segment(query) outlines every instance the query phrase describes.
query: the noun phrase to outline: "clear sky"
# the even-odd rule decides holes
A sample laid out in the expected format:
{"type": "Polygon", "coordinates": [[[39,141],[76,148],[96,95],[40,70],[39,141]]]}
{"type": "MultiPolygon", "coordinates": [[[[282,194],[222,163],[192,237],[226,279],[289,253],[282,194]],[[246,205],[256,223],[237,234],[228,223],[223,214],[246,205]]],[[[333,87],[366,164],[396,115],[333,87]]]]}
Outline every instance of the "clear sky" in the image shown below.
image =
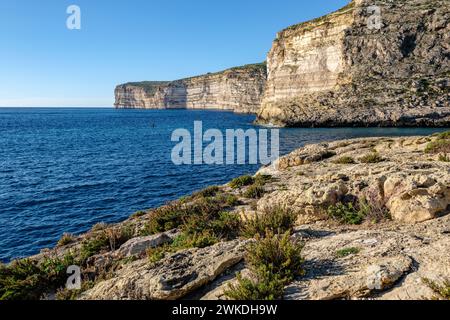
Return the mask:
{"type": "Polygon", "coordinates": [[[117,84],[131,81],[152,80],[171,80],[220,70],[239,65],[264,61],[277,32],[288,26],[320,16],[344,6],[350,0],[138,0],[118,1],[114,0],[0,0],[0,106],[112,106],[114,98],[113,91],[117,84]],[[66,28],[67,7],[73,4],[81,7],[81,30],[70,30],[66,28]]]}

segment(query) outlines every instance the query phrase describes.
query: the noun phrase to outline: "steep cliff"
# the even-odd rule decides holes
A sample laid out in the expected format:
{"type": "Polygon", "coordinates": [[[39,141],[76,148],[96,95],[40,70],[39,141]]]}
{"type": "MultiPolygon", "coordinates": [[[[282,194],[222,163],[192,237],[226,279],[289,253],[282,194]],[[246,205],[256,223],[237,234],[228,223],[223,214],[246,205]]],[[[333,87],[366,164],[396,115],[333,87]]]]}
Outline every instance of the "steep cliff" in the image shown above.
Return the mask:
{"type": "Polygon", "coordinates": [[[217,109],[230,110],[240,113],[258,113],[266,81],[266,64],[262,63],[229,69],[221,72],[169,82],[150,82],[128,83],[117,87],[115,91],[116,100],[115,104],[116,108],[172,109],[217,109]]]}
{"type": "Polygon", "coordinates": [[[450,63],[450,2],[446,0],[398,0],[394,1],[380,0],[355,0],[344,8],[332,14],[309,22],[293,26],[279,33],[268,56],[268,82],[258,119],[260,123],[271,123],[290,126],[450,126],[450,63]]]}

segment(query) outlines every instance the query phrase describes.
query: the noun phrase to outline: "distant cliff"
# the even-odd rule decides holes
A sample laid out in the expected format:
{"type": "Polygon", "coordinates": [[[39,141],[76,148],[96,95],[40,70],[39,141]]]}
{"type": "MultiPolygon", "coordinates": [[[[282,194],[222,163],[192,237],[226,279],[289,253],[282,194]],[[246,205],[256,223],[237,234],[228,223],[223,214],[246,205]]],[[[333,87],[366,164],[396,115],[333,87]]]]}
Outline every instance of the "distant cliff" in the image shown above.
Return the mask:
{"type": "Polygon", "coordinates": [[[239,113],[257,113],[261,103],[267,77],[266,64],[262,63],[233,68],[220,72],[169,82],[141,82],[119,85],[115,90],[115,108],[168,109],[215,109],[230,110],[239,113]]]}
{"type": "Polygon", "coordinates": [[[446,0],[398,0],[394,1],[380,0],[355,0],[339,11],[312,21],[293,26],[279,33],[268,56],[268,82],[258,119],[262,123],[271,123],[290,126],[450,126],[450,63],[450,2],[446,0]],[[375,12],[373,5],[380,8],[381,28],[369,28],[375,12]]]}

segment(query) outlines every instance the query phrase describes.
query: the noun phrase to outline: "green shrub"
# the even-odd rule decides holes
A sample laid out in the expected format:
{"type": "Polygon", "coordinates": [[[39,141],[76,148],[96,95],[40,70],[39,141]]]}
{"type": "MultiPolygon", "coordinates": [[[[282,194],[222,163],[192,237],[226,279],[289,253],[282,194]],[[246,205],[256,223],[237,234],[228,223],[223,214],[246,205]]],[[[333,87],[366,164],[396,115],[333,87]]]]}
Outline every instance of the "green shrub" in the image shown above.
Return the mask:
{"type": "Polygon", "coordinates": [[[336,252],[336,256],[339,258],[341,258],[356,254],[357,254],[361,251],[360,250],[359,248],[346,248],[344,249],[339,250],[336,252]]]}
{"type": "Polygon", "coordinates": [[[252,238],[257,235],[261,236],[265,236],[267,232],[276,233],[283,233],[287,231],[292,229],[297,219],[298,215],[294,212],[290,210],[279,207],[275,207],[267,209],[261,213],[257,213],[255,217],[246,221],[242,228],[242,235],[248,238],[252,238]]]}
{"type": "Polygon", "coordinates": [[[335,205],[328,207],[327,212],[330,217],[339,221],[342,223],[356,225],[361,224],[369,213],[370,209],[368,205],[363,201],[361,201],[356,205],[350,202],[346,203],[339,203],[335,205]]]}
{"type": "Polygon", "coordinates": [[[432,289],[436,296],[432,299],[439,300],[450,300],[450,280],[446,280],[441,284],[439,284],[435,282],[428,279],[423,279],[423,280],[427,286],[428,285],[430,289],[432,289]]]}
{"type": "Polygon", "coordinates": [[[286,285],[294,280],[296,277],[304,274],[302,267],[304,261],[300,255],[304,245],[291,242],[290,237],[290,232],[286,232],[283,236],[268,232],[265,238],[258,238],[256,242],[249,245],[247,249],[246,261],[250,271],[255,279],[246,279],[239,275],[237,285],[229,285],[229,289],[224,294],[229,297],[236,300],[270,300],[281,299],[283,295],[283,290],[286,285]]]}
{"type": "Polygon", "coordinates": [[[273,181],[273,177],[271,175],[257,174],[254,179],[254,184],[261,186],[263,186],[268,183],[272,181],[273,181]]]}
{"type": "Polygon", "coordinates": [[[229,186],[234,189],[238,189],[247,186],[252,185],[254,182],[255,181],[253,177],[248,175],[246,175],[233,179],[229,184],[229,186]]]}
{"type": "Polygon", "coordinates": [[[450,139],[440,139],[429,143],[425,149],[425,153],[432,154],[446,153],[450,153],[450,139]]]}
{"type": "Polygon", "coordinates": [[[355,164],[355,160],[351,157],[347,156],[343,156],[345,157],[342,157],[334,161],[333,162],[333,163],[338,164],[344,164],[342,165],[349,164],[355,164]]]}
{"type": "Polygon", "coordinates": [[[336,152],[327,150],[327,151],[324,152],[321,156],[320,160],[325,160],[333,157],[337,155],[336,152]]]}
{"type": "Polygon", "coordinates": [[[264,187],[263,187],[259,185],[255,184],[251,186],[244,192],[243,196],[250,199],[259,199],[264,195],[265,191],[264,187]]]}
{"type": "Polygon", "coordinates": [[[379,163],[384,161],[384,160],[377,152],[373,152],[373,153],[367,155],[359,159],[360,162],[363,163],[369,164],[372,163],[379,163]]]}
{"type": "Polygon", "coordinates": [[[194,197],[201,197],[205,198],[217,196],[216,195],[220,192],[220,188],[217,186],[210,186],[212,187],[208,187],[194,194],[194,197]]]}
{"type": "Polygon", "coordinates": [[[448,131],[438,134],[438,139],[444,140],[446,139],[450,139],[450,131],[448,131]]]}
{"type": "Polygon", "coordinates": [[[102,234],[95,237],[84,240],[81,247],[80,252],[80,259],[84,262],[89,258],[100,253],[100,252],[108,250],[109,246],[109,240],[106,234],[102,234]]]}
{"type": "Polygon", "coordinates": [[[66,233],[60,238],[60,239],[57,244],[58,247],[62,247],[67,245],[73,243],[75,238],[74,237],[73,235],[66,233]]]}
{"type": "Polygon", "coordinates": [[[450,162],[450,157],[446,155],[441,155],[443,154],[439,155],[439,161],[446,162],[450,162]]]}
{"type": "Polygon", "coordinates": [[[0,300],[38,300],[45,294],[57,289],[65,284],[67,276],[66,271],[69,266],[75,264],[74,257],[68,253],[63,259],[55,258],[46,258],[40,263],[30,259],[19,260],[12,262],[9,266],[0,265],[0,300]]]}
{"type": "Polygon", "coordinates": [[[123,244],[129,240],[134,236],[133,228],[130,226],[123,226],[121,227],[111,228],[102,230],[101,232],[93,237],[85,239],[82,244],[80,251],[80,257],[82,262],[85,262],[89,258],[95,255],[105,251],[112,251],[117,249],[123,244]]]}

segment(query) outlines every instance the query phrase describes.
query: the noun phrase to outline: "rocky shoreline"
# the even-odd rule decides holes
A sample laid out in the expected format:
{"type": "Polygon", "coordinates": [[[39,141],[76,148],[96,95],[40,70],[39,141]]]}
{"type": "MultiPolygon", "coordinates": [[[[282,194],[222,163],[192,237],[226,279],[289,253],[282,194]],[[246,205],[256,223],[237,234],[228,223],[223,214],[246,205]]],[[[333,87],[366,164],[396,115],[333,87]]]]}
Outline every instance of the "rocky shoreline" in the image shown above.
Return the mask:
{"type": "Polygon", "coordinates": [[[54,249],[44,250],[41,254],[0,268],[0,298],[5,299],[39,299],[132,300],[265,298],[298,300],[349,299],[414,299],[449,298],[443,294],[450,277],[450,132],[427,137],[389,138],[365,138],[309,145],[279,159],[277,171],[272,167],[262,168],[256,177],[241,177],[224,186],[212,187],[154,210],[138,212],[129,219],[116,225],[98,225],[86,234],[78,236],[65,235],[54,249]],[[291,273],[278,277],[283,271],[266,271],[263,277],[255,266],[259,260],[269,259],[271,245],[298,264],[289,264],[291,273]],[[82,267],[82,290],[71,291],[63,288],[66,280],[65,266],[74,264],[82,267]],[[258,259],[252,259],[256,251],[258,259]]]}

